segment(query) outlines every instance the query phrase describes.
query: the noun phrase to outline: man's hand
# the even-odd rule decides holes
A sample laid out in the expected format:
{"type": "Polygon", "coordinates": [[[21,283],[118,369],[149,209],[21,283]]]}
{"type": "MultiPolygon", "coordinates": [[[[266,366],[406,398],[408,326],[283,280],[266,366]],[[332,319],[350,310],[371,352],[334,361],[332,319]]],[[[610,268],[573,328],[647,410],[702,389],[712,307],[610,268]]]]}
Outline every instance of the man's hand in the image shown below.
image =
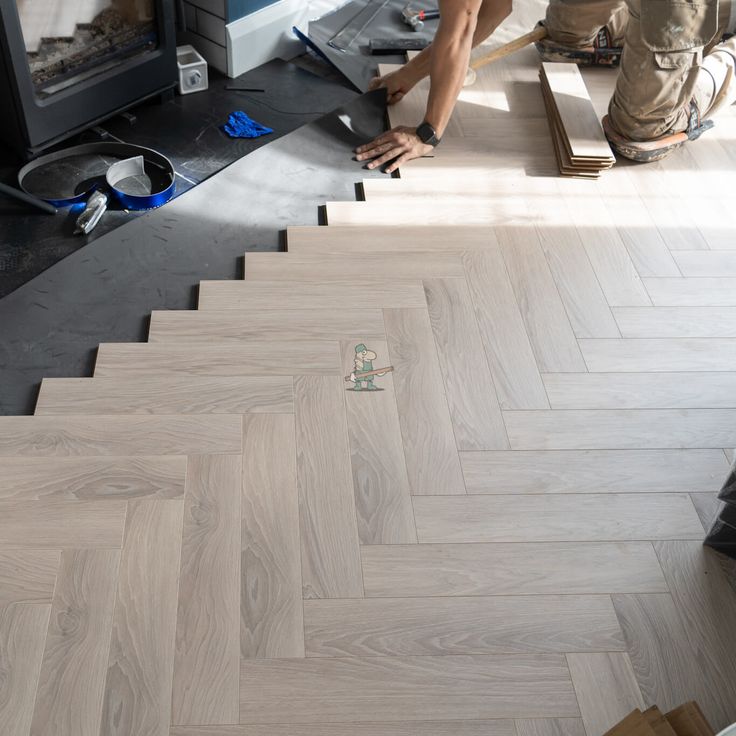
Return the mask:
{"type": "Polygon", "coordinates": [[[416,84],[416,80],[412,80],[405,72],[401,69],[381,77],[374,77],[370,82],[368,88],[368,92],[380,88],[386,88],[387,92],[387,101],[388,105],[393,105],[400,101],[412,88],[416,84]]]}
{"type": "Polygon", "coordinates": [[[424,156],[433,151],[433,146],[423,143],[416,133],[416,128],[399,126],[379,136],[369,143],[355,149],[357,161],[362,161],[372,159],[367,165],[370,170],[391,162],[385,169],[385,173],[391,173],[406,161],[424,156]]]}

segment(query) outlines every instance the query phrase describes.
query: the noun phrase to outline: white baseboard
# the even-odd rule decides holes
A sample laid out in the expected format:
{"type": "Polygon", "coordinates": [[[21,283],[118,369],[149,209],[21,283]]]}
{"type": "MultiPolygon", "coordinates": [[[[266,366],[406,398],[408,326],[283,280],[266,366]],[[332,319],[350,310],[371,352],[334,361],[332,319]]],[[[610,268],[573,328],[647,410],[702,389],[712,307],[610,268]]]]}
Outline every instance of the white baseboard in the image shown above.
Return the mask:
{"type": "Polygon", "coordinates": [[[277,2],[227,25],[227,72],[229,77],[235,77],[275,58],[290,59],[304,52],[304,46],[293,34],[292,27],[301,23],[306,16],[307,9],[304,0],[280,0],[277,2]]]}

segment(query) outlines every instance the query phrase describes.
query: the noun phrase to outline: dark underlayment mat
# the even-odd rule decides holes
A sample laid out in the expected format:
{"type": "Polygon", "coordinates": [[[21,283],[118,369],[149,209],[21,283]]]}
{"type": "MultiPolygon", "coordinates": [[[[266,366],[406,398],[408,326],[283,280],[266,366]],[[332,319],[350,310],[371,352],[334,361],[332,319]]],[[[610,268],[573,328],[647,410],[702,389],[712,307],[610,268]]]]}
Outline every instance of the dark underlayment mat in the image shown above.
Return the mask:
{"type": "MultiPolygon", "coordinates": [[[[292,63],[275,60],[231,80],[211,69],[209,90],[175,98],[170,102],[149,101],[131,110],[136,118],[134,124],[119,116],[103,123],[102,127],[111,134],[110,140],[119,140],[159,150],[173,162],[177,171],[176,186],[178,196],[240,158],[355,98],[357,94],[340,82],[323,78],[292,63]],[[273,134],[254,139],[231,139],[220,128],[234,110],[243,110],[255,120],[274,129],[273,134]],[[232,86],[263,90],[259,92],[227,90],[232,86]]],[[[73,236],[74,223],[79,213],[62,210],[54,217],[42,214],[0,195],[0,299],[60,260],[141,214],[127,213],[114,204],[89,236],[73,236]]],[[[10,153],[0,148],[0,181],[15,186],[20,162],[10,153]]],[[[67,148],[78,143],[101,140],[92,130],[63,143],[59,148],[67,148]]]]}
{"type": "Polygon", "coordinates": [[[354,200],[355,183],[368,176],[384,176],[353,161],[353,147],[384,129],[385,92],[381,91],[359,97],[336,111],[253,152],[161,208],[148,212],[80,249],[0,301],[0,414],[28,414],[34,410],[38,384],[46,376],[91,376],[96,346],[101,342],[146,340],[149,313],[155,309],[194,309],[196,288],[200,279],[239,279],[242,256],[247,251],[279,250],[280,231],[291,225],[318,225],[318,207],[328,200],[354,200]]]}

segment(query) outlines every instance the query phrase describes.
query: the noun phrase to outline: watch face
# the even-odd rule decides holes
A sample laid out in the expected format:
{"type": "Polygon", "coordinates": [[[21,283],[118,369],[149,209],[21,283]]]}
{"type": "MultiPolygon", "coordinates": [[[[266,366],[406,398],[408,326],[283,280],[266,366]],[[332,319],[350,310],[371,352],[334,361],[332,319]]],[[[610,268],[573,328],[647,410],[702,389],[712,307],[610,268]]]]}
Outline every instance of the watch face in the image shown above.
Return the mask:
{"type": "Polygon", "coordinates": [[[423,122],[417,129],[417,135],[423,142],[428,144],[435,145],[437,141],[435,130],[433,128],[429,123],[423,122]]]}

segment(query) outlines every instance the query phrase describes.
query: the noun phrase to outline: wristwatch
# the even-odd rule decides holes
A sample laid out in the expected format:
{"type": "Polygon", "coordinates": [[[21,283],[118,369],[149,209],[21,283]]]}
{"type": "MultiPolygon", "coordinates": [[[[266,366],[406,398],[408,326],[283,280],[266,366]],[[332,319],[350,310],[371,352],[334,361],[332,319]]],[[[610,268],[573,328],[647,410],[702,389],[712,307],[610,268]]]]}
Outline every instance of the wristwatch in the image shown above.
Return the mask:
{"type": "Polygon", "coordinates": [[[416,133],[422,142],[431,146],[436,147],[441,141],[432,125],[426,121],[424,121],[416,128],[416,133]]]}

